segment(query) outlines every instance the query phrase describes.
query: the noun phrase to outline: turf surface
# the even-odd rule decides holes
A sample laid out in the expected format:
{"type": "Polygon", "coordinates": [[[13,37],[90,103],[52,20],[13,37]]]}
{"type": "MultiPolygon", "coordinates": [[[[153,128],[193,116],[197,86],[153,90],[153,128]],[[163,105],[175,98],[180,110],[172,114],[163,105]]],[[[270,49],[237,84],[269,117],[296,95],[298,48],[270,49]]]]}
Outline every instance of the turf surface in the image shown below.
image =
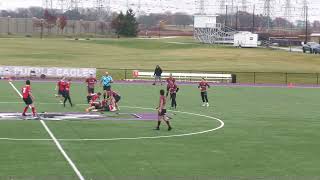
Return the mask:
{"type": "MultiPolygon", "coordinates": [[[[202,117],[178,113],[172,116],[173,131],[167,132],[164,124],[159,132],[152,131],[155,121],[46,121],[47,124],[86,179],[96,180],[101,179],[127,180],[138,179],[146,180],[171,179],[273,179],[277,178],[282,180],[301,179],[317,179],[319,175],[320,160],[317,155],[320,147],[318,140],[320,136],[318,131],[320,127],[318,109],[318,89],[243,87],[212,87],[209,91],[210,108],[202,108],[198,90],[195,86],[181,86],[178,96],[178,110],[188,112],[212,116],[222,119],[226,123],[223,128],[212,132],[198,135],[157,139],[124,140],[108,141],[67,141],[62,139],[98,138],[102,139],[150,136],[162,136],[202,131],[220,126],[218,121],[202,117]]],[[[0,179],[47,179],[78,179],[52,141],[16,141],[0,140],[1,146],[0,152],[5,155],[0,157],[0,179]]],[[[36,97],[36,104],[39,112],[83,112],[86,92],[84,84],[73,84],[71,94],[76,106],[63,108],[54,97],[54,83],[32,83],[33,92],[36,97]]],[[[122,94],[121,107],[121,112],[154,112],[154,110],[136,108],[141,107],[151,108],[156,107],[160,86],[142,85],[120,85],[115,84],[114,88],[122,94]]],[[[2,121],[0,123],[0,138],[10,138],[51,139],[38,121],[2,121]]],[[[23,106],[15,92],[6,81],[0,81],[1,94],[0,101],[1,112],[17,112],[22,110],[23,106]]],[[[19,90],[23,82],[13,82],[19,90]]]]}

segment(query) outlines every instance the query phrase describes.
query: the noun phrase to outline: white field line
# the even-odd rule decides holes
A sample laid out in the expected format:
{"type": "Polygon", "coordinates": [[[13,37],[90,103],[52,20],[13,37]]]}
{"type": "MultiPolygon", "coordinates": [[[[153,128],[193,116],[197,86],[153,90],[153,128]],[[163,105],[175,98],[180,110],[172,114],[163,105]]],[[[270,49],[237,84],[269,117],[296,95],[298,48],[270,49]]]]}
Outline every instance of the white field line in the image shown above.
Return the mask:
{"type": "MultiPolygon", "coordinates": [[[[194,113],[179,111],[170,111],[173,112],[203,117],[215,120],[219,122],[220,124],[221,125],[217,127],[212,129],[197,132],[180,134],[163,136],[152,136],[138,137],[118,138],[93,138],[73,139],[57,139],[60,141],[110,141],[127,140],[131,140],[150,139],[157,139],[164,138],[181,137],[186,136],[197,135],[207,133],[214,131],[215,131],[224,127],[224,122],[221,120],[215,117],[204,115],[194,113]]],[[[22,141],[31,141],[34,139],[24,139],[6,138],[0,138],[0,140],[22,141]]],[[[122,107],[139,109],[154,110],[153,108],[138,107],[134,106],[119,106],[122,107]]],[[[52,139],[35,139],[35,141],[49,141],[52,139]]],[[[88,105],[86,104],[77,104],[80,105],[88,105]]],[[[59,104],[57,103],[49,103],[52,104],[59,104]]],[[[41,104],[46,104],[44,103],[38,103],[41,104]]]]}
{"type": "MultiPolygon", "coordinates": [[[[67,154],[64,150],[59,142],[51,131],[48,127],[43,120],[40,120],[40,121],[43,126],[54,142],[59,150],[67,161],[74,171],[80,180],[85,180],[85,179],[74,163],[67,154]]],[[[10,82],[9,83],[18,94],[22,99],[22,95],[18,90],[13,84],[14,83],[10,82]]]]}

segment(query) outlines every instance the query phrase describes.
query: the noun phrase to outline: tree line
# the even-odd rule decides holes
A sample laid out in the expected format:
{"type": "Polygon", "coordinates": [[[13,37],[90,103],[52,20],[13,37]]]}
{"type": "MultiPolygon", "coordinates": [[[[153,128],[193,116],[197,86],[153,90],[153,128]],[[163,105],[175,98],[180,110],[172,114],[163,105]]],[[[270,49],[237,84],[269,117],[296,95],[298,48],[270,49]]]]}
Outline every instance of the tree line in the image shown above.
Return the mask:
{"type": "MultiPolygon", "coordinates": [[[[68,10],[62,13],[61,11],[54,9],[48,11],[41,7],[31,7],[27,8],[18,8],[14,10],[0,10],[0,16],[4,17],[21,18],[31,18],[35,17],[39,19],[45,19],[48,24],[54,24],[58,19],[61,24],[60,27],[64,27],[65,21],[70,20],[97,21],[104,23],[104,22],[108,22],[118,35],[119,34],[129,36],[136,35],[138,31],[138,28],[147,29],[160,27],[162,23],[169,25],[187,26],[193,24],[193,16],[188,14],[179,12],[173,13],[169,11],[162,13],[153,13],[147,14],[142,12],[137,16],[131,9],[124,13],[120,12],[121,13],[104,10],[100,11],[94,8],[83,8],[68,10]]],[[[217,22],[225,25],[237,30],[256,31],[262,30],[268,27],[271,29],[283,29],[287,30],[292,29],[305,29],[305,23],[303,20],[299,20],[293,23],[281,17],[272,18],[259,14],[252,15],[252,13],[238,11],[240,12],[229,15],[221,14],[217,17],[217,22]]],[[[308,27],[310,32],[320,32],[320,21],[317,20],[312,22],[308,22],[308,27]]]]}

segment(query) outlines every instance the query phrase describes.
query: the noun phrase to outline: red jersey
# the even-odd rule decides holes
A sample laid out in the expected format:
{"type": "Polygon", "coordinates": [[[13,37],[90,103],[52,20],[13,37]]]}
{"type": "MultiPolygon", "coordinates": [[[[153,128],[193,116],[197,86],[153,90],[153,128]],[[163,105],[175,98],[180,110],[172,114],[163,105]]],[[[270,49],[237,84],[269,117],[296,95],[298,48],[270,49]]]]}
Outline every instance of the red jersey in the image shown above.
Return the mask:
{"type": "Polygon", "coordinates": [[[166,80],[166,81],[168,85],[173,84],[175,84],[175,78],[172,77],[168,77],[166,80]]]}
{"type": "Polygon", "coordinates": [[[93,77],[91,78],[92,77],[86,79],[87,87],[91,88],[95,88],[94,87],[97,82],[97,79],[93,77]]]}
{"type": "Polygon", "coordinates": [[[101,102],[101,106],[104,107],[108,106],[107,105],[107,100],[102,100],[101,102]]]}
{"type": "Polygon", "coordinates": [[[210,87],[208,83],[206,82],[200,82],[198,88],[200,88],[200,91],[203,92],[207,91],[207,87],[210,87]]]}
{"type": "Polygon", "coordinates": [[[30,96],[31,90],[31,86],[30,85],[26,85],[26,86],[22,88],[22,92],[23,98],[28,98],[30,96]]]}
{"type": "Polygon", "coordinates": [[[170,94],[176,93],[178,88],[176,84],[168,84],[168,86],[170,94]]]}
{"type": "Polygon", "coordinates": [[[166,97],[163,95],[161,95],[160,98],[159,106],[160,110],[167,108],[166,107],[166,97]]]}
{"type": "Polygon", "coordinates": [[[90,96],[92,96],[91,101],[94,102],[98,100],[100,98],[98,94],[95,93],[90,96]]]}
{"type": "Polygon", "coordinates": [[[62,80],[60,80],[59,82],[58,80],[57,86],[59,87],[59,91],[61,91],[65,90],[66,82],[62,80]]]}
{"type": "Polygon", "coordinates": [[[65,82],[65,91],[69,92],[70,90],[71,82],[65,82]]]}

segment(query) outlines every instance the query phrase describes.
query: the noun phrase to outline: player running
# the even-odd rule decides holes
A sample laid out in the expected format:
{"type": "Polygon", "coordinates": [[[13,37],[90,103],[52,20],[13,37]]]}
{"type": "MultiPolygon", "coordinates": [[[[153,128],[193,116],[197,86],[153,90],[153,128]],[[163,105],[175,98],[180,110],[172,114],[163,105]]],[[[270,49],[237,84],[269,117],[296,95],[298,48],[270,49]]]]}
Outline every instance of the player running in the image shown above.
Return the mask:
{"type": "Polygon", "coordinates": [[[36,114],[36,110],[34,104],[33,105],[34,98],[31,92],[31,84],[29,79],[28,81],[27,79],[26,84],[22,89],[23,101],[25,102],[26,106],[23,111],[22,116],[26,116],[26,113],[29,107],[31,107],[33,115],[33,117],[37,117],[36,114]]]}
{"type": "Polygon", "coordinates": [[[68,79],[68,80],[65,84],[65,88],[63,92],[64,101],[63,102],[64,108],[65,106],[65,104],[67,100],[68,100],[72,108],[73,106],[70,95],[71,80],[72,79],[68,79]]]}
{"type": "Polygon", "coordinates": [[[159,105],[156,109],[158,110],[158,117],[157,128],[156,126],[155,130],[160,130],[161,119],[162,120],[166,122],[164,123],[166,123],[168,127],[168,131],[171,131],[172,129],[172,128],[170,124],[169,119],[166,115],[166,97],[164,96],[165,94],[165,92],[162,88],[160,91],[160,96],[159,105]]]}
{"type": "Polygon", "coordinates": [[[95,93],[94,92],[94,88],[96,83],[97,83],[97,79],[94,77],[92,73],[91,73],[89,78],[87,78],[85,82],[87,83],[87,93],[88,91],[87,100],[88,104],[90,101],[91,94],[95,93]]]}
{"type": "Polygon", "coordinates": [[[202,78],[201,82],[199,83],[198,88],[199,88],[201,92],[201,96],[203,103],[202,107],[203,105],[203,107],[205,106],[209,107],[208,97],[207,94],[207,88],[210,88],[210,85],[206,82],[205,78],[202,78]]]}
{"type": "Polygon", "coordinates": [[[57,85],[56,86],[55,91],[59,90],[58,91],[58,92],[55,96],[60,99],[60,102],[62,105],[63,101],[63,95],[65,88],[66,83],[65,81],[65,77],[62,77],[62,79],[58,81],[57,85]]]}
{"type": "Polygon", "coordinates": [[[166,96],[168,96],[169,92],[169,85],[171,84],[175,84],[176,80],[175,79],[172,75],[172,74],[171,72],[169,76],[166,80],[167,84],[167,91],[166,96]]]}
{"type": "Polygon", "coordinates": [[[105,100],[106,98],[106,96],[111,89],[111,83],[113,83],[113,79],[112,78],[109,74],[110,73],[106,72],[105,73],[104,77],[103,75],[101,79],[101,84],[103,85],[103,89],[104,93],[103,94],[105,100]]]}
{"type": "Polygon", "coordinates": [[[168,83],[168,88],[167,95],[168,97],[168,92],[170,93],[171,105],[171,109],[174,109],[172,108],[176,109],[177,105],[176,98],[176,94],[179,90],[178,86],[174,83],[170,83],[169,85],[168,83]]]}

